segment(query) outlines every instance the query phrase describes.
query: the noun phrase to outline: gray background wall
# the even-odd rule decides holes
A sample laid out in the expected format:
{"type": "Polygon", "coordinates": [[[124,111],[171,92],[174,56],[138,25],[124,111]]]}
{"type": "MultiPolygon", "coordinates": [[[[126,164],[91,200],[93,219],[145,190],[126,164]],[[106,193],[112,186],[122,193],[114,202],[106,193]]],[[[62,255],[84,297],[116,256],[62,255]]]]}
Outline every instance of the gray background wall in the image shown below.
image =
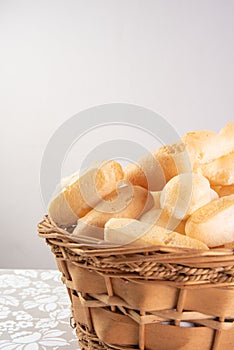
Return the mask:
{"type": "Polygon", "coordinates": [[[166,118],[179,134],[196,129],[211,129],[216,131],[226,123],[234,120],[234,23],[233,19],[234,1],[230,0],[98,0],[94,1],[63,0],[42,0],[38,1],[26,0],[0,0],[0,64],[1,168],[1,244],[0,267],[45,268],[55,267],[53,258],[42,240],[37,238],[36,225],[46,211],[41,199],[39,178],[41,159],[49,139],[57,128],[71,116],[84,109],[100,104],[112,102],[125,102],[144,106],[154,110],[166,118]]]}

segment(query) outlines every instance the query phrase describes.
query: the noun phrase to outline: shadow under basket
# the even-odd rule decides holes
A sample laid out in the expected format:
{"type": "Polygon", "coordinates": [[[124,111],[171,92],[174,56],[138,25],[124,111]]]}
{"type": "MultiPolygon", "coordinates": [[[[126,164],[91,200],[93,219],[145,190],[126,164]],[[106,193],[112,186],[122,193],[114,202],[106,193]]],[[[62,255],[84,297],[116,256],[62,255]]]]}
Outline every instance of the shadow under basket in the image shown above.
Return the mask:
{"type": "Polygon", "coordinates": [[[126,246],[110,248],[100,248],[88,246],[81,242],[74,242],[67,232],[57,227],[46,215],[44,219],[38,226],[39,236],[45,238],[55,256],[58,267],[62,274],[62,280],[66,285],[71,302],[72,315],[71,320],[71,326],[75,327],[81,349],[111,349],[128,350],[132,349],[149,350],[230,350],[234,348],[234,253],[233,249],[211,249],[207,251],[203,251],[159,246],[143,248],[126,246]]]}

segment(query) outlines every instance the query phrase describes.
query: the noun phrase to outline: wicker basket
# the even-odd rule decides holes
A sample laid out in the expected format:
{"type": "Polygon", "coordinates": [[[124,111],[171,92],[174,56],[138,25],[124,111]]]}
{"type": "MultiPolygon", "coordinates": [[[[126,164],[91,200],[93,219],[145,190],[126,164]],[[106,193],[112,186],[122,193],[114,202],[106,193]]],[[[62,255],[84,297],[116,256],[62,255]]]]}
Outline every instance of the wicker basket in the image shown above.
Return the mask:
{"type": "Polygon", "coordinates": [[[39,225],[39,236],[44,237],[55,255],[58,267],[62,274],[62,280],[66,285],[71,300],[72,310],[71,326],[75,326],[81,349],[111,349],[128,350],[132,349],[149,350],[174,350],[178,349],[189,350],[230,350],[234,348],[234,251],[230,249],[215,249],[203,252],[199,251],[165,247],[152,247],[140,249],[125,246],[120,248],[102,249],[93,248],[81,242],[74,243],[68,234],[45,217],[39,225]],[[193,327],[184,327],[187,322],[193,323],[193,327]]]}

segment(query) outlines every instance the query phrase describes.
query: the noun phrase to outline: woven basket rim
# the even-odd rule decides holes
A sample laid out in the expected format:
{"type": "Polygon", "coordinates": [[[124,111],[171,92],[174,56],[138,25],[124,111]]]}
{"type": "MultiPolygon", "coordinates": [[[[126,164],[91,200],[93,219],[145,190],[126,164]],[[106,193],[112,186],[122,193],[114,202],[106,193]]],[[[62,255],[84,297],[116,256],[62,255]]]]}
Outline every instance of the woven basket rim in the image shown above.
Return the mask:
{"type": "Polygon", "coordinates": [[[170,283],[211,285],[213,283],[225,286],[234,286],[234,249],[218,248],[207,250],[200,250],[174,247],[162,246],[143,247],[125,246],[100,249],[96,247],[87,245],[83,242],[74,242],[67,232],[60,228],[46,215],[43,221],[38,224],[38,232],[39,236],[45,238],[47,243],[51,246],[52,251],[58,258],[72,261],[75,265],[94,270],[101,274],[111,277],[111,276],[134,279],[160,280],[162,283],[166,281],[170,283]]]}
{"type": "Polygon", "coordinates": [[[230,256],[234,256],[234,248],[209,248],[209,250],[205,250],[189,248],[175,247],[165,246],[161,245],[143,246],[135,246],[127,244],[125,245],[107,245],[101,248],[95,244],[96,239],[86,238],[72,237],[70,233],[64,229],[60,227],[47,215],[45,215],[42,221],[38,225],[38,236],[43,238],[48,239],[54,243],[62,246],[65,245],[70,248],[79,248],[79,254],[82,254],[82,250],[85,252],[89,252],[89,254],[98,254],[103,255],[113,253],[118,254],[118,252],[121,254],[126,251],[131,253],[138,252],[149,252],[157,250],[167,253],[178,254],[189,254],[189,256],[206,256],[213,257],[230,256]]]}

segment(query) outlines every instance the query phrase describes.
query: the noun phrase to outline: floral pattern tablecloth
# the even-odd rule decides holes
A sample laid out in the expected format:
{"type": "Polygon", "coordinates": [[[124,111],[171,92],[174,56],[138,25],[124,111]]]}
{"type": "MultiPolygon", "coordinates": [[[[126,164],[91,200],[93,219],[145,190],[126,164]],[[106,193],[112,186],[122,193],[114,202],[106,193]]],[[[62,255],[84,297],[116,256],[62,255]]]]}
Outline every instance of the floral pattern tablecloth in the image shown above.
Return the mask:
{"type": "Polygon", "coordinates": [[[70,350],[79,349],[75,333],[70,326],[70,301],[66,290],[61,281],[61,275],[59,271],[53,270],[0,270],[0,350],[57,350],[55,349],[70,350]]]}

